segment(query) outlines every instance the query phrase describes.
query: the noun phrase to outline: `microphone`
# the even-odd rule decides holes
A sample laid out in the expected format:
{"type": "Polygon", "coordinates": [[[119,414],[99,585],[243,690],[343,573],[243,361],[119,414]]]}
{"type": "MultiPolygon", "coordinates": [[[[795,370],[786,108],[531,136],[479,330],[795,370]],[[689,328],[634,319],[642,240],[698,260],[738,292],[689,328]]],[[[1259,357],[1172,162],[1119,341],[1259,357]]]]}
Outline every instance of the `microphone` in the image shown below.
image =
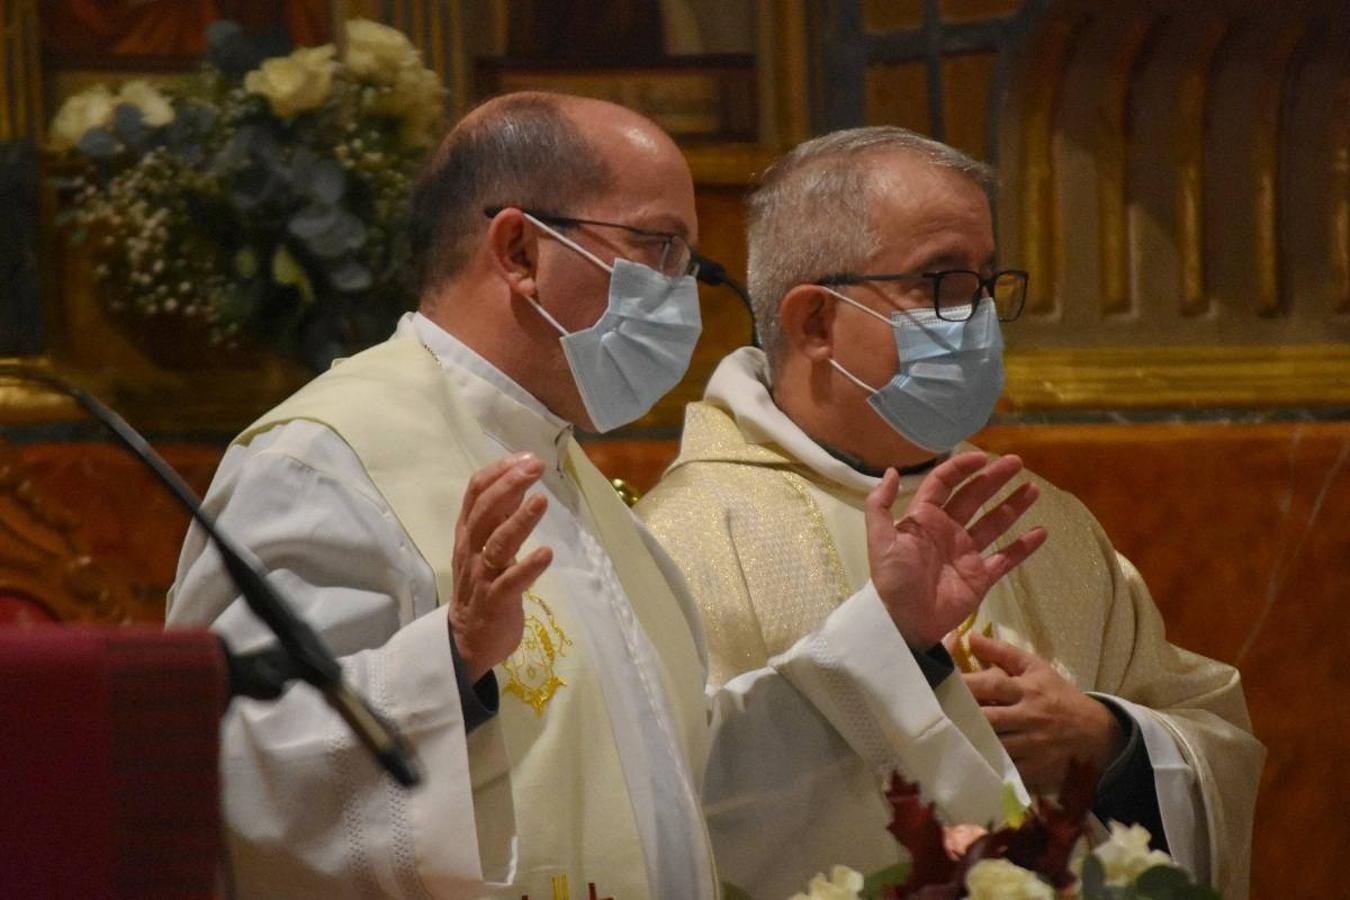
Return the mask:
{"type": "Polygon", "coordinates": [[[213,540],[230,575],[251,611],[275,633],[280,648],[247,655],[234,655],[226,648],[232,694],[272,700],[282,694],[286,680],[300,679],[317,688],[391,777],[403,787],[417,786],[423,778],[415,752],[407,740],[343,679],[341,667],[314,630],[296,615],[259,570],[244,559],[236,546],[218,527],[183,480],[134,429],[116,413],[88,393],[51,374],[22,365],[0,363],[0,378],[40,383],[71,397],[112,433],[164,484],[213,540]]]}
{"type": "Polygon", "coordinates": [[[748,291],[728,275],[724,267],[716,261],[695,252],[694,258],[697,265],[696,278],[701,282],[710,286],[727,286],[740,298],[751,318],[751,344],[755,347],[762,347],[755,321],[753,305],[748,291]]]}

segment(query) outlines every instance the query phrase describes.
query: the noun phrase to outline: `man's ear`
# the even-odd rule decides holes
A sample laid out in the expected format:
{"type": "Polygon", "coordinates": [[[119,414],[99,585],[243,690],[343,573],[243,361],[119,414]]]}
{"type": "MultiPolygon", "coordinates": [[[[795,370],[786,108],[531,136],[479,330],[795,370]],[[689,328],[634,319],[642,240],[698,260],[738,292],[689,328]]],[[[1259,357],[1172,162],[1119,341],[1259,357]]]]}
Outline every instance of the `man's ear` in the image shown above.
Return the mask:
{"type": "Polygon", "coordinates": [[[815,363],[823,363],[833,357],[834,321],[836,306],[835,298],[820,286],[805,284],[792,288],[781,300],[779,306],[779,325],[788,348],[794,353],[801,355],[815,363]]]}
{"type": "Polygon", "coordinates": [[[538,243],[537,232],[518,208],[505,208],[490,221],[485,241],[485,245],[492,268],[507,284],[514,294],[529,297],[535,296],[537,287],[535,279],[538,261],[538,243]]]}

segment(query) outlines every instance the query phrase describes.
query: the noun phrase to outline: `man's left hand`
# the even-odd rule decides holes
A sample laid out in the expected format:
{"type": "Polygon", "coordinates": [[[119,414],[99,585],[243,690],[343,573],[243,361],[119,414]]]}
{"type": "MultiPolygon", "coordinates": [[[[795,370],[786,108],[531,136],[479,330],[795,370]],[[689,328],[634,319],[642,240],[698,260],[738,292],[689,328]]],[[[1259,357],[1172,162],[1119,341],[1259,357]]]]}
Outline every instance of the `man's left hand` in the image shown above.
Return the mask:
{"type": "Polygon", "coordinates": [[[1075,758],[1092,763],[1100,774],[1123,749],[1124,737],[1114,714],[1103,704],[1079,690],[1043,659],[1005,642],[971,632],[968,643],[974,656],[990,668],[962,675],[1031,792],[1041,794],[1058,794],[1069,762],[1075,758]]]}

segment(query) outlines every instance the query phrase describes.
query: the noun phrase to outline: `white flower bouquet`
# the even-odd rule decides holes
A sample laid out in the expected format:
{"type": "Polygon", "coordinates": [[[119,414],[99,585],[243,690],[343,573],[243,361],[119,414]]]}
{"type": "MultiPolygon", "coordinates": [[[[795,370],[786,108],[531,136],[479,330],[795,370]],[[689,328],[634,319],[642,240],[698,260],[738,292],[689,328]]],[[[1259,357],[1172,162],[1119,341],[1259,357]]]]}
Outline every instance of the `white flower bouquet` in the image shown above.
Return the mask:
{"type": "Polygon", "coordinates": [[[49,143],[66,204],[58,223],[89,248],[100,301],[119,316],[173,321],[203,330],[211,346],[229,346],[244,340],[271,344],[318,370],[334,358],[384,338],[412,297],[405,221],[408,196],[417,167],[444,123],[444,89],[403,33],[372,21],[348,21],[341,53],[335,46],[280,48],[253,40],[231,22],[217,22],[208,29],[208,52],[200,70],[162,89],[142,80],[130,80],[115,91],[102,84],[67,99],[51,123],[49,143]]]}

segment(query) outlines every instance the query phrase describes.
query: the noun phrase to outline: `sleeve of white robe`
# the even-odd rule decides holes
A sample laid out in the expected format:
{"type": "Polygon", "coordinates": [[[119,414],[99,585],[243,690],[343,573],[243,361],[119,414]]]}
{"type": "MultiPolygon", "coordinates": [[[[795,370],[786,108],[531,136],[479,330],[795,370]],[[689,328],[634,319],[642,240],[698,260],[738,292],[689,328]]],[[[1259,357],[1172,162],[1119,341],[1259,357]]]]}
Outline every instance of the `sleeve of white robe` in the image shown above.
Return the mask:
{"type": "MultiPolygon", "coordinates": [[[[221,770],[230,867],[237,895],[337,898],[362,896],[421,897],[457,896],[478,878],[478,858],[463,717],[455,679],[446,614],[437,608],[433,577],[345,444],[322,426],[294,421],[227,451],[205,502],[223,530],[269,573],[268,578],[339,656],[350,683],[397,725],[415,746],[427,780],[418,790],[404,791],[382,772],[318,693],[306,685],[295,685],[277,702],[235,700],[223,724],[221,770]]],[[[194,526],[184,544],[167,619],[171,625],[209,624],[239,653],[268,644],[268,632],[246,608],[202,532],[194,526]]]]}
{"type": "Polygon", "coordinates": [[[712,653],[709,692],[713,712],[709,763],[702,783],[705,811],[722,878],[758,896],[786,896],[801,890],[813,873],[838,862],[866,872],[899,860],[898,846],[886,830],[888,819],[880,790],[887,775],[898,768],[922,780],[925,792],[957,821],[989,821],[1000,816],[1003,780],[1017,781],[1015,770],[959,679],[948,679],[934,692],[870,584],[839,605],[820,627],[778,655],[765,660],[736,548],[712,503],[702,506],[706,520],[682,523],[681,538],[668,542],[695,600],[712,647],[745,647],[745,656],[712,653]],[[750,624],[756,634],[732,641],[727,633],[750,624]],[[953,718],[987,739],[976,747],[953,718]]]}
{"type": "Polygon", "coordinates": [[[1129,635],[1129,640],[1105,640],[1094,690],[1120,703],[1139,724],[1152,764],[1160,811],[1172,856],[1231,900],[1247,897],[1251,832],[1257,788],[1265,756],[1263,745],[1253,736],[1237,670],[1167,643],[1164,622],[1139,572],[1128,560],[1113,550],[1102,536],[1103,553],[1111,563],[1114,594],[1106,631],[1112,635],[1129,635]]]}

